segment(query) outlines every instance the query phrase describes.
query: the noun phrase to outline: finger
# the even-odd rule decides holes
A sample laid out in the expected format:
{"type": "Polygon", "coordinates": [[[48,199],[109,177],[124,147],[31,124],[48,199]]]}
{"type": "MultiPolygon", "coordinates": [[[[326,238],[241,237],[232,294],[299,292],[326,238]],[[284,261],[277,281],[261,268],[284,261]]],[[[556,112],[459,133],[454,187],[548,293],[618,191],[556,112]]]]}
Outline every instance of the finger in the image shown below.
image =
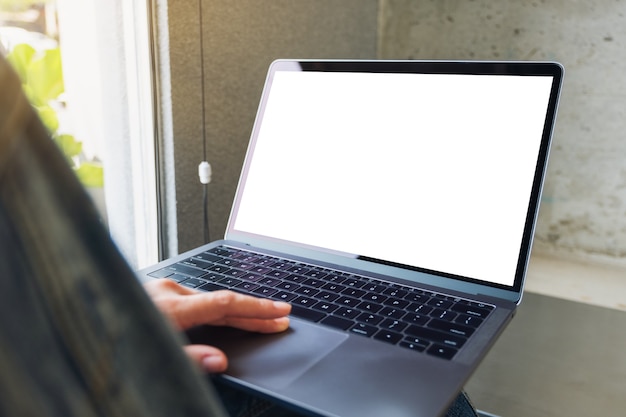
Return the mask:
{"type": "Polygon", "coordinates": [[[292,308],[286,303],[253,297],[226,290],[212,292],[198,293],[179,299],[177,303],[175,317],[181,328],[187,328],[202,324],[223,324],[227,319],[236,318],[263,319],[274,319],[287,316],[292,308]]]}
{"type": "Polygon", "coordinates": [[[214,347],[206,345],[188,345],[184,347],[186,353],[190,358],[194,362],[202,369],[207,372],[214,373],[224,372],[228,366],[228,361],[226,355],[220,350],[214,347]]]}
{"type": "Polygon", "coordinates": [[[289,328],[289,324],[290,322],[288,317],[283,317],[275,319],[260,319],[238,318],[227,317],[221,322],[212,323],[215,325],[227,326],[249,331],[264,333],[275,333],[284,331],[289,328]]]}
{"type": "Polygon", "coordinates": [[[166,278],[162,278],[149,281],[143,284],[146,291],[152,297],[161,297],[175,295],[191,295],[197,293],[193,289],[183,286],[171,280],[166,278]]]}

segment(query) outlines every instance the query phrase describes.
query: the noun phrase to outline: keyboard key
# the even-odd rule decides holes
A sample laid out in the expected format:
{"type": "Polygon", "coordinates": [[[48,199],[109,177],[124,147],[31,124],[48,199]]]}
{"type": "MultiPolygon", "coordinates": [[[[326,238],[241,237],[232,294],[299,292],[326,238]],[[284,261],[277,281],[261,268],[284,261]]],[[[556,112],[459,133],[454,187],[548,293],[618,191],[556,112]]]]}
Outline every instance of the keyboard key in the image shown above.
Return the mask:
{"type": "Polygon", "coordinates": [[[225,278],[225,276],[221,274],[212,272],[210,272],[202,276],[202,279],[209,280],[207,281],[212,281],[216,282],[221,280],[225,278]]]}
{"type": "Polygon", "coordinates": [[[176,263],[167,267],[170,271],[179,273],[193,277],[199,277],[206,274],[207,271],[193,267],[185,265],[181,263],[176,263]]]}
{"type": "Polygon", "coordinates": [[[203,261],[192,257],[193,258],[190,258],[180,262],[182,264],[202,269],[206,269],[210,268],[213,264],[208,262],[203,261]]]}
{"type": "Polygon", "coordinates": [[[259,285],[251,282],[242,281],[241,283],[236,285],[235,288],[249,293],[260,287],[259,285]]]}
{"type": "Polygon", "coordinates": [[[458,348],[462,347],[465,342],[466,338],[442,332],[432,329],[413,325],[408,327],[405,332],[407,334],[416,337],[421,338],[450,347],[458,348]]]}
{"type": "Polygon", "coordinates": [[[275,286],[282,282],[281,280],[273,278],[265,277],[262,278],[262,279],[258,281],[261,284],[269,286],[275,286]]]}
{"type": "Polygon", "coordinates": [[[397,309],[390,307],[385,307],[378,313],[381,315],[391,318],[399,320],[400,319],[406,314],[404,310],[397,309]]]}
{"type": "Polygon", "coordinates": [[[304,276],[295,274],[291,274],[284,278],[285,281],[302,284],[306,279],[309,279],[304,276]]]}
{"type": "Polygon", "coordinates": [[[232,252],[232,251],[234,251],[222,246],[218,246],[218,247],[213,248],[206,252],[204,253],[211,253],[216,255],[227,256],[232,252]]]}
{"type": "Polygon", "coordinates": [[[420,314],[427,315],[433,310],[433,307],[418,303],[412,303],[407,307],[407,311],[420,314]]]}
{"type": "Polygon", "coordinates": [[[253,268],[248,271],[263,275],[271,271],[271,268],[270,268],[266,266],[257,266],[253,268]]]}
{"type": "Polygon", "coordinates": [[[474,329],[470,327],[437,319],[433,319],[428,323],[428,327],[463,337],[468,338],[474,333],[474,329]]]}
{"type": "Polygon", "coordinates": [[[358,288],[366,284],[364,282],[358,279],[354,278],[349,278],[349,277],[343,281],[342,284],[342,285],[347,286],[358,288]]]}
{"type": "Polygon", "coordinates": [[[220,290],[229,289],[228,288],[213,282],[209,282],[197,288],[198,289],[204,291],[216,291],[220,290]]]}
{"type": "Polygon", "coordinates": [[[452,359],[459,350],[448,346],[445,346],[434,344],[427,351],[428,354],[439,357],[445,359],[452,359]]]}
{"type": "Polygon", "coordinates": [[[246,271],[234,269],[231,269],[227,271],[222,274],[228,276],[233,277],[240,277],[248,274],[248,272],[246,271]]]}
{"type": "MultiPolygon", "coordinates": [[[[166,278],[175,282],[179,283],[189,278],[189,277],[179,274],[175,274],[169,276],[166,278]]],[[[201,279],[207,279],[206,275],[205,275],[201,277],[203,278],[201,279]]]]}
{"type": "Polygon", "coordinates": [[[382,305],[375,303],[364,301],[357,305],[357,308],[371,313],[375,313],[381,310],[383,307],[382,305]]]}
{"type": "Polygon", "coordinates": [[[431,342],[425,339],[414,337],[405,337],[403,340],[404,342],[412,344],[417,345],[423,346],[424,348],[428,347],[431,343],[431,342]]]}
{"type": "Polygon", "coordinates": [[[263,276],[258,274],[247,272],[239,276],[240,279],[251,282],[255,282],[260,280],[264,277],[263,276]]]}
{"type": "Polygon", "coordinates": [[[381,316],[376,315],[367,313],[361,313],[356,319],[357,321],[373,325],[376,325],[381,322],[384,318],[381,316]]]}
{"type": "Polygon", "coordinates": [[[220,260],[216,261],[216,263],[230,267],[237,262],[236,261],[236,260],[229,258],[221,258],[220,260]]]}
{"type": "Polygon", "coordinates": [[[255,267],[255,264],[246,262],[240,262],[233,265],[232,265],[234,268],[246,270],[251,269],[255,267]]]}
{"type": "Polygon", "coordinates": [[[182,282],[182,285],[188,287],[192,288],[196,288],[202,285],[207,283],[208,282],[201,279],[194,278],[190,278],[182,282]]]}
{"type": "MultiPolygon", "coordinates": [[[[284,274],[287,270],[292,267],[292,263],[288,261],[282,260],[277,260],[276,262],[272,264],[271,268],[277,270],[283,270],[284,274]]],[[[274,273],[273,271],[272,274],[274,273]]]]}
{"type": "Polygon", "coordinates": [[[456,324],[457,323],[476,328],[482,323],[483,319],[478,317],[461,314],[454,320],[456,324]]]}
{"type": "Polygon", "coordinates": [[[420,352],[424,351],[428,345],[426,344],[420,344],[414,343],[404,340],[402,340],[398,345],[405,348],[420,352]]]}
{"type": "Polygon", "coordinates": [[[467,315],[482,318],[486,318],[489,314],[491,310],[490,308],[484,308],[478,307],[476,302],[476,306],[458,303],[450,307],[453,311],[467,315]]]}
{"type": "Polygon", "coordinates": [[[346,276],[336,273],[331,273],[325,277],[325,281],[326,281],[339,284],[339,283],[343,283],[347,278],[346,276]]]}
{"type": "MultiPolygon", "coordinates": [[[[309,277],[309,278],[316,279],[320,279],[325,277],[325,276],[329,274],[325,272],[320,270],[319,270],[314,269],[303,272],[302,274],[309,277]]],[[[320,286],[321,285],[325,282],[320,282],[320,286]]]]}
{"type": "Polygon", "coordinates": [[[370,282],[361,287],[363,289],[369,292],[380,293],[382,293],[387,287],[387,286],[380,284],[370,282]]]}
{"type": "Polygon", "coordinates": [[[349,288],[342,285],[336,283],[330,282],[322,286],[322,289],[333,292],[338,293],[339,293],[347,288],[349,288]]]}
{"type": "Polygon", "coordinates": [[[401,322],[397,320],[387,319],[385,319],[380,325],[381,328],[388,330],[392,330],[398,332],[402,332],[408,325],[405,323],[401,322]]]}
{"type": "Polygon", "coordinates": [[[354,309],[350,308],[340,307],[334,313],[334,315],[336,315],[352,319],[357,317],[358,316],[360,312],[354,309]]]}
{"type": "Polygon", "coordinates": [[[347,330],[353,326],[354,322],[345,318],[332,315],[321,320],[320,323],[343,330],[347,330]]]}
{"type": "Polygon", "coordinates": [[[273,259],[265,257],[263,257],[253,262],[260,267],[268,267],[272,266],[275,262],[273,259]]]}
{"type": "Polygon", "coordinates": [[[409,301],[412,302],[417,302],[422,304],[426,303],[429,299],[430,297],[427,296],[418,292],[409,292],[404,298],[409,301]]]}
{"type": "Polygon", "coordinates": [[[274,294],[269,298],[275,299],[280,301],[289,302],[297,297],[297,295],[295,294],[282,291],[278,291],[280,292],[274,294]]]}
{"type": "Polygon", "coordinates": [[[331,302],[334,301],[340,297],[338,296],[340,295],[329,292],[323,291],[321,292],[314,297],[316,298],[327,302],[331,302]]]}
{"type": "Polygon", "coordinates": [[[306,307],[310,307],[317,303],[317,301],[312,298],[306,297],[297,297],[291,301],[292,305],[298,305],[306,307]]]}
{"type": "Polygon", "coordinates": [[[404,300],[396,298],[389,298],[383,302],[383,304],[391,307],[400,309],[404,309],[409,305],[409,301],[404,300]]]}
{"type": "Polygon", "coordinates": [[[207,270],[209,271],[217,273],[224,273],[230,270],[230,267],[228,267],[224,265],[218,264],[216,264],[211,267],[207,270]]]}
{"type": "Polygon", "coordinates": [[[309,268],[307,268],[301,265],[295,265],[288,269],[288,270],[293,273],[296,274],[302,274],[305,272],[309,271],[309,268]]]}
{"type": "Polygon", "coordinates": [[[314,310],[309,309],[298,305],[292,305],[291,315],[313,322],[317,322],[327,315],[322,312],[314,310]]]}
{"type": "Polygon", "coordinates": [[[222,285],[230,287],[233,287],[239,284],[244,281],[238,279],[229,277],[226,277],[221,280],[218,282],[222,285]]]}
{"type": "Polygon", "coordinates": [[[363,298],[364,300],[379,303],[383,303],[388,297],[378,294],[367,293],[363,298]]]}
{"type": "Polygon", "coordinates": [[[320,293],[320,291],[316,289],[304,286],[300,286],[302,287],[297,288],[294,292],[298,294],[304,295],[309,297],[313,297],[319,293],[320,293]]]}
{"type": "Polygon", "coordinates": [[[260,286],[260,287],[252,291],[255,294],[262,297],[268,297],[268,298],[277,293],[278,293],[278,290],[274,288],[262,286],[260,286]]]}
{"type": "Polygon", "coordinates": [[[362,297],[366,292],[362,290],[352,287],[346,287],[346,289],[342,291],[342,294],[348,296],[358,298],[362,297]]]}
{"type": "Polygon", "coordinates": [[[308,286],[317,288],[322,287],[325,283],[325,282],[319,279],[317,279],[309,278],[304,281],[303,284],[308,286]]]}
{"type": "MultiPolygon", "coordinates": [[[[273,270],[265,274],[266,275],[273,278],[280,279],[284,278],[291,274],[289,274],[289,272],[282,270],[277,269],[273,269],[273,270]]],[[[272,268],[276,268],[275,264],[272,268]]]]}
{"type": "Polygon", "coordinates": [[[378,329],[374,326],[368,324],[362,323],[357,323],[349,330],[352,332],[363,336],[370,337],[374,335],[378,329]]]}
{"type": "Polygon", "coordinates": [[[443,309],[447,309],[451,307],[453,303],[450,301],[437,298],[431,298],[427,303],[427,304],[436,308],[443,309]]]}
{"type": "Polygon", "coordinates": [[[490,311],[494,309],[494,306],[486,304],[471,301],[467,301],[467,303],[470,307],[474,307],[487,310],[490,311]]]}
{"type": "Polygon", "coordinates": [[[174,271],[167,268],[165,268],[149,273],[148,275],[155,278],[163,278],[168,277],[174,274],[175,273],[174,271]]]}
{"type": "Polygon", "coordinates": [[[426,324],[430,319],[429,317],[424,315],[413,313],[409,313],[402,318],[402,320],[410,324],[413,324],[422,326],[426,324]]]}
{"type": "Polygon", "coordinates": [[[204,252],[193,256],[197,259],[203,260],[203,261],[212,263],[217,261],[220,260],[220,257],[215,255],[208,252],[204,252]]]}
{"type": "Polygon", "coordinates": [[[395,344],[399,342],[402,338],[402,334],[387,330],[381,330],[373,336],[374,339],[384,341],[388,343],[395,344]]]}
{"type": "Polygon", "coordinates": [[[331,313],[339,308],[339,307],[333,304],[325,302],[319,302],[311,307],[313,308],[313,309],[327,313],[331,313]]]}
{"type": "Polygon", "coordinates": [[[430,316],[433,317],[446,321],[453,321],[455,317],[456,318],[457,314],[451,311],[447,310],[437,309],[433,309],[435,310],[431,311],[430,316]]]}
{"type": "Polygon", "coordinates": [[[402,290],[394,287],[390,287],[383,291],[382,294],[397,298],[404,298],[408,293],[408,291],[402,290]]]}
{"type": "Polygon", "coordinates": [[[293,291],[299,288],[301,286],[300,285],[290,282],[285,281],[275,285],[275,287],[286,291],[293,291]]]}
{"type": "Polygon", "coordinates": [[[355,298],[344,296],[345,297],[340,297],[336,302],[341,305],[349,307],[356,307],[359,303],[360,305],[360,300],[359,300],[355,298]]]}

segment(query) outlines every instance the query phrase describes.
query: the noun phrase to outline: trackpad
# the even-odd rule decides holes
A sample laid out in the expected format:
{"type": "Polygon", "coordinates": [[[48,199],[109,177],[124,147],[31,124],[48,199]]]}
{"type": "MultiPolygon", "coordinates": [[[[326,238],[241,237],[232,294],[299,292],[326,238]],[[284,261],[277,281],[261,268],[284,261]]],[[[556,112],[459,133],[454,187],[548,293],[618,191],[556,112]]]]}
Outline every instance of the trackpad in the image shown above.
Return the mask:
{"type": "Polygon", "coordinates": [[[285,332],[269,335],[254,333],[228,328],[203,326],[191,330],[187,333],[191,344],[207,344],[223,349],[229,358],[229,368],[225,374],[259,385],[278,389],[286,387],[348,338],[347,334],[313,325],[306,322],[292,320],[290,328],[285,332]]]}

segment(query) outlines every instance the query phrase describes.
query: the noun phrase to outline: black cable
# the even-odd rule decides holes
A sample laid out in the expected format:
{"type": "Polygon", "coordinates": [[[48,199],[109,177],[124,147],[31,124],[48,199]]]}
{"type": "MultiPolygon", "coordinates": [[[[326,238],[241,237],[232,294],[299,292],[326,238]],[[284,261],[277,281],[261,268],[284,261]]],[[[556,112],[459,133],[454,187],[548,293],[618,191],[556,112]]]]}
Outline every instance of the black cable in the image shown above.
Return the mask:
{"type": "Polygon", "coordinates": [[[211,242],[210,241],[209,221],[208,216],[208,184],[204,184],[203,187],[203,205],[204,209],[203,211],[204,233],[204,239],[205,243],[211,242]]]}
{"type": "Polygon", "coordinates": [[[198,0],[199,25],[200,33],[200,57],[201,61],[200,65],[201,73],[201,89],[202,101],[201,105],[202,113],[202,122],[203,144],[203,150],[204,160],[207,160],[207,147],[205,117],[206,117],[205,110],[205,81],[204,58],[203,35],[203,30],[202,7],[202,0],[198,0]]]}
{"type": "MultiPolygon", "coordinates": [[[[204,58],[203,33],[203,27],[202,0],[198,0],[199,29],[200,31],[200,57],[201,61],[200,65],[201,73],[201,92],[202,102],[201,106],[202,114],[203,151],[204,161],[207,161],[207,148],[206,125],[206,114],[205,91],[205,81],[204,58]]],[[[209,223],[208,212],[208,183],[203,183],[203,220],[204,240],[206,244],[210,241],[209,223]]]]}

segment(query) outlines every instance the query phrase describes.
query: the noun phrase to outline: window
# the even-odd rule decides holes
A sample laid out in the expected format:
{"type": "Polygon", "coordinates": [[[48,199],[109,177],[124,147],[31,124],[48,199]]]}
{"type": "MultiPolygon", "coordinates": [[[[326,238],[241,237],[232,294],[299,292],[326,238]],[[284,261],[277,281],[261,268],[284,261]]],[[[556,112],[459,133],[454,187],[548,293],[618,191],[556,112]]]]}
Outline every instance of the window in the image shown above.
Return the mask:
{"type": "Polygon", "coordinates": [[[94,200],[100,203],[101,210],[113,237],[133,267],[139,268],[157,262],[159,254],[152,79],[147,2],[138,0],[54,0],[44,1],[22,0],[1,0],[3,26],[0,35],[6,50],[12,49],[16,42],[29,41],[41,49],[59,46],[63,70],[64,90],[60,99],[59,129],[69,133],[82,143],[81,161],[102,161],[104,168],[103,187],[90,187],[94,200]]]}

